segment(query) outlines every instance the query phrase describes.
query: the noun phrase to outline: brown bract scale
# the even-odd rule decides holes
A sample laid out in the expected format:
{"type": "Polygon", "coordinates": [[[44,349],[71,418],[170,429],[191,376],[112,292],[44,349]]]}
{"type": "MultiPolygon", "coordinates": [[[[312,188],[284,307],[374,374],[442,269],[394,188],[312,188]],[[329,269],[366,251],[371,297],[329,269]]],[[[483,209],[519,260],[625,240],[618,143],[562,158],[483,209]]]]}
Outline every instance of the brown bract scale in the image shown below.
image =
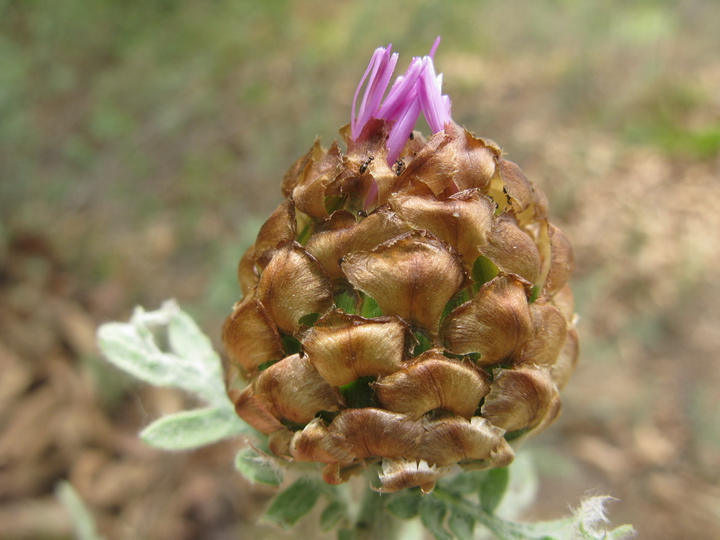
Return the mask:
{"type": "Polygon", "coordinates": [[[258,272],[256,272],[255,251],[254,245],[248,248],[238,264],[238,279],[243,297],[247,297],[257,284],[259,280],[258,272]]]}
{"type": "Polygon", "coordinates": [[[386,141],[394,122],[369,118],[354,141],[345,130],[346,153],[335,143],[325,151],[318,142],[287,171],[281,187],[285,199],[261,229],[254,245],[243,256],[237,271],[244,299],[235,305],[222,333],[229,358],[229,392],[240,416],[268,437],[269,451],[289,462],[323,463],[322,478],[330,484],[340,484],[369,464],[381,464],[381,491],[389,492],[416,486],[429,493],[441,477],[453,470],[507,466],[514,458],[512,444],[548,426],[561,411],[559,391],[568,381],[577,363],[579,350],[572,294],[567,284],[573,269],[572,247],[561,230],[548,221],[547,199],[516,165],[504,159],[496,143],[475,136],[451,122],[427,139],[416,133],[407,141],[396,163],[387,163],[386,141]],[[248,379],[244,389],[232,377],[236,371],[248,379]]]}
{"type": "Polygon", "coordinates": [[[387,375],[398,371],[404,360],[406,337],[409,332],[408,325],[396,317],[384,317],[368,319],[355,315],[348,315],[341,312],[332,312],[317,322],[302,340],[303,349],[311,362],[324,379],[334,386],[346,385],[361,377],[387,375]]]}
{"type": "Polygon", "coordinates": [[[414,191],[414,187],[418,184],[426,186],[436,197],[451,189],[453,179],[458,171],[458,165],[454,155],[446,149],[452,140],[450,136],[441,132],[432,136],[413,158],[399,178],[396,188],[398,192],[414,191]]]}
{"type": "Polygon", "coordinates": [[[496,277],[482,286],[473,299],[457,308],[446,317],[440,336],[441,341],[448,350],[456,354],[480,353],[478,364],[487,366],[518,357],[532,332],[532,319],[528,302],[528,283],[515,275],[510,274],[496,277]]]}
{"type": "Polygon", "coordinates": [[[260,268],[264,268],[271,259],[280,244],[287,241],[294,241],[297,236],[297,224],[295,212],[295,206],[292,200],[285,200],[271,215],[261,228],[258,234],[254,247],[253,255],[256,263],[260,268]]]}
{"type": "Polygon", "coordinates": [[[261,364],[282,358],[284,354],[280,334],[272,318],[262,303],[257,300],[253,293],[236,306],[231,316],[226,320],[223,332],[223,340],[230,359],[249,372],[255,371],[261,364]]]}
{"type": "Polygon", "coordinates": [[[386,205],[378,208],[370,214],[358,221],[355,216],[344,210],[335,212],[326,220],[318,224],[315,232],[306,244],[307,251],[316,257],[326,272],[332,279],[336,279],[345,277],[339,262],[347,255],[353,252],[371,250],[379,245],[413,229],[386,205]]]}
{"type": "Polygon", "coordinates": [[[548,235],[551,250],[549,272],[545,281],[543,290],[543,294],[552,297],[566,285],[574,269],[574,257],[572,248],[565,234],[556,226],[549,224],[548,235]]]}
{"type": "Polygon", "coordinates": [[[484,418],[476,417],[469,421],[464,418],[448,416],[447,417],[425,422],[425,431],[418,453],[422,460],[440,466],[444,466],[468,460],[492,460],[491,453],[505,447],[507,443],[503,438],[505,430],[493,424],[484,418]]]}
{"type": "Polygon", "coordinates": [[[481,247],[487,245],[494,221],[494,207],[492,201],[478,189],[468,189],[443,200],[438,200],[433,197],[412,196],[405,194],[398,194],[391,197],[389,202],[391,206],[404,221],[414,228],[428,231],[455,248],[467,270],[471,269],[480,252],[481,247]]]}
{"type": "Polygon", "coordinates": [[[318,418],[312,421],[300,431],[295,433],[290,444],[290,453],[295,460],[302,461],[310,461],[328,464],[351,464],[356,458],[350,443],[342,434],[330,432],[324,421],[318,418]]]}
{"type": "Polygon", "coordinates": [[[351,253],[342,260],[341,267],[347,278],[354,287],[376,300],[384,313],[399,316],[435,337],[441,316],[446,304],[460,289],[465,282],[466,275],[459,257],[451,247],[427,231],[417,230],[397,237],[369,251],[351,253]]]}
{"type": "Polygon", "coordinates": [[[425,460],[415,461],[409,461],[405,459],[385,459],[382,463],[382,470],[380,477],[382,484],[382,488],[376,490],[382,492],[394,492],[405,488],[419,486],[424,494],[426,494],[433,491],[437,480],[449,471],[434,465],[430,466],[425,460]]]}
{"type": "Polygon", "coordinates": [[[382,407],[391,411],[403,413],[416,420],[434,409],[442,409],[469,419],[474,415],[479,406],[481,400],[489,390],[486,374],[471,362],[461,362],[447,358],[436,350],[430,350],[421,355],[411,363],[392,374],[381,378],[373,385],[376,399],[382,407]]]}
{"type": "Polygon", "coordinates": [[[343,169],[344,164],[342,154],[335,142],[326,153],[321,147],[318,139],[302,163],[293,167],[293,173],[286,177],[287,185],[283,187],[289,190],[290,184],[294,181],[292,188],[292,199],[299,210],[315,219],[321,219],[329,216],[325,203],[325,197],[339,191],[336,185],[338,176],[343,169]]]}
{"type": "Polygon", "coordinates": [[[503,213],[496,218],[488,235],[488,242],[480,247],[480,252],[494,263],[501,271],[518,275],[531,283],[535,283],[539,277],[542,265],[542,260],[536,244],[530,236],[520,228],[514,215],[507,213],[503,213]]]}
{"type": "Polygon", "coordinates": [[[555,363],[552,367],[550,374],[558,389],[561,390],[568,382],[576,366],[579,356],[579,338],[577,330],[574,326],[570,326],[567,331],[567,336],[563,347],[555,363]]]}
{"type": "Polygon", "coordinates": [[[332,422],[329,429],[330,433],[339,435],[349,442],[356,460],[378,456],[391,459],[415,455],[424,432],[421,424],[413,421],[404,415],[391,412],[378,408],[368,407],[360,409],[347,409],[342,412],[332,422]]]}
{"type": "Polygon", "coordinates": [[[451,125],[451,142],[448,146],[448,152],[454,153],[454,158],[458,165],[458,170],[453,178],[453,182],[458,190],[462,190],[475,188],[486,189],[497,170],[497,165],[502,153],[497,144],[490,140],[475,137],[467,130],[456,125],[451,125]]]}
{"type": "Polygon", "coordinates": [[[299,319],[306,315],[314,313],[325,313],[333,304],[332,285],[315,259],[297,242],[291,241],[280,245],[262,273],[259,280],[256,293],[259,300],[265,307],[280,330],[292,334],[300,328],[299,319]]]}
{"type": "Polygon", "coordinates": [[[538,301],[530,305],[531,324],[533,328],[516,361],[518,365],[524,363],[540,366],[553,366],[557,360],[565,342],[567,333],[567,321],[560,310],[551,304],[542,303],[538,301]]]}
{"type": "MultiPolygon", "coordinates": [[[[267,428],[265,414],[269,413],[280,423],[287,421],[297,424],[307,424],[314,418],[318,411],[338,411],[343,404],[339,392],[320,376],[307,358],[296,354],[285,358],[262,371],[254,381],[236,399],[236,409],[239,415],[259,430],[268,433],[276,430],[267,428]],[[256,411],[263,411],[262,420],[258,422],[255,417],[256,411]]],[[[269,423],[273,425],[277,428],[277,424],[269,423]]]]}
{"type": "Polygon", "coordinates": [[[557,394],[557,390],[553,384],[548,370],[531,366],[523,366],[515,369],[505,369],[499,368],[494,371],[494,378],[490,392],[486,397],[482,409],[482,417],[488,420],[493,424],[509,432],[536,427],[544,418],[557,394]]]}
{"type": "Polygon", "coordinates": [[[346,198],[346,205],[351,211],[356,212],[367,208],[368,202],[374,207],[385,205],[389,196],[396,188],[397,176],[387,162],[387,151],[385,143],[390,125],[382,120],[374,119],[369,122],[356,140],[346,139],[348,149],[345,159],[345,167],[338,179],[341,194],[346,198]],[[371,202],[367,200],[371,187],[375,184],[377,194],[371,202]]]}

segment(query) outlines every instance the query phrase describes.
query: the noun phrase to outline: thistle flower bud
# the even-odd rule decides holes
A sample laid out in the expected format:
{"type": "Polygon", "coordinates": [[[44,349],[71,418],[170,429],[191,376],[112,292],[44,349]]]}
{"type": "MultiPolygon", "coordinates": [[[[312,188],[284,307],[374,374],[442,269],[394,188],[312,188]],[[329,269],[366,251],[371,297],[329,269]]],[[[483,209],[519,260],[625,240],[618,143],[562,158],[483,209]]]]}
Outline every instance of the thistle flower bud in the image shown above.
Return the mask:
{"type": "Polygon", "coordinates": [[[348,149],[343,153],[336,141],[325,151],[318,142],[288,170],[281,185],[285,199],[261,229],[255,243],[240,260],[238,275],[244,297],[227,320],[223,336],[231,364],[249,381],[245,389],[229,391],[239,415],[269,438],[270,451],[287,460],[321,463],[325,481],[339,484],[367,463],[381,463],[382,492],[416,486],[431,492],[437,479],[458,465],[466,469],[504,466],[512,462],[514,442],[548,426],[560,411],[559,389],[567,383],[579,356],[572,295],[567,284],[573,269],[572,248],[562,231],[549,222],[546,197],[492,141],[478,138],[452,121],[450,100],[441,91],[442,76],[436,75],[433,60],[437,41],[428,56],[413,59],[406,73],[388,88],[398,57],[389,47],[376,50],[355,94],[349,128],[341,129],[348,149]],[[421,113],[432,130],[428,140],[412,130],[421,113]]]}

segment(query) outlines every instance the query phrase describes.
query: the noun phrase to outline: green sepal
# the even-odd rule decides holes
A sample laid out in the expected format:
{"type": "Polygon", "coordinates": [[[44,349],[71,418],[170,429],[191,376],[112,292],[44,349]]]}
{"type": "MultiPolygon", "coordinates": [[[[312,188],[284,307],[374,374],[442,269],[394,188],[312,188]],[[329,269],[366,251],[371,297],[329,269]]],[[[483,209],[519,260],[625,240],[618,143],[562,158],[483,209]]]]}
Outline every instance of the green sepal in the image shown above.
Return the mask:
{"type": "Polygon", "coordinates": [[[284,352],[286,356],[290,356],[296,354],[300,352],[302,348],[302,344],[298,339],[293,336],[289,335],[283,335],[281,338],[281,342],[284,352]]]}
{"type": "Polygon", "coordinates": [[[471,271],[471,277],[475,284],[473,288],[473,293],[476,293],[480,286],[489,281],[498,275],[499,271],[498,267],[488,258],[482,255],[481,255],[476,258],[471,271]]]}
{"type": "Polygon", "coordinates": [[[433,343],[432,342],[425,333],[418,331],[414,331],[413,334],[417,341],[417,345],[413,348],[413,356],[416,357],[425,352],[433,347],[433,343]]]}
{"type": "Polygon", "coordinates": [[[383,311],[375,300],[371,297],[361,292],[362,302],[360,316],[367,318],[371,318],[383,316],[383,311]]]}
{"type": "Polygon", "coordinates": [[[359,408],[372,407],[376,406],[374,399],[374,391],[371,385],[377,378],[373,376],[361,377],[352,382],[342,386],[339,389],[348,407],[353,408],[359,408]]]}
{"type": "Polygon", "coordinates": [[[356,300],[355,296],[351,294],[348,291],[344,290],[335,295],[335,304],[336,308],[341,310],[347,314],[357,314],[356,300]]]}
{"type": "Polygon", "coordinates": [[[449,300],[444,307],[443,312],[441,317],[441,321],[445,319],[454,309],[465,303],[469,301],[472,297],[471,291],[467,288],[466,288],[449,300]]]}
{"type": "Polygon", "coordinates": [[[297,322],[302,326],[306,326],[310,327],[314,326],[317,321],[320,317],[320,313],[312,313],[302,316],[297,322]]]}
{"type": "Polygon", "coordinates": [[[504,437],[507,442],[511,442],[521,437],[526,434],[529,430],[530,429],[526,427],[521,429],[506,433],[504,437]]]}
{"type": "Polygon", "coordinates": [[[312,235],[314,224],[312,221],[305,225],[301,231],[297,234],[296,241],[304,246],[312,235]]]}
{"type": "Polygon", "coordinates": [[[534,285],[531,289],[531,294],[529,299],[529,303],[532,303],[536,301],[540,294],[542,290],[542,287],[538,285],[534,285]]]}

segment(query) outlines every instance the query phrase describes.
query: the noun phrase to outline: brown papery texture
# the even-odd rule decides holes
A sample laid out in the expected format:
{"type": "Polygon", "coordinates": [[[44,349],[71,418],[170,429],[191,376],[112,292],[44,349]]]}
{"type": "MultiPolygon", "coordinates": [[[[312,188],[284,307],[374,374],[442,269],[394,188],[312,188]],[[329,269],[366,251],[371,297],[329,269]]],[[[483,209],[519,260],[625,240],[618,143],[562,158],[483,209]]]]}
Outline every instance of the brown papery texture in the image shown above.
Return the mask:
{"type": "Polygon", "coordinates": [[[229,371],[231,395],[239,415],[269,437],[269,450],[286,461],[323,463],[322,476],[327,483],[340,484],[369,463],[381,463],[380,491],[390,492],[418,485],[426,493],[456,465],[470,470],[507,466],[514,458],[514,443],[549,426],[561,410],[559,389],[567,384],[580,356],[572,293],[567,284],[573,269],[573,252],[567,237],[548,220],[547,199],[516,164],[504,159],[498,145],[452,124],[427,139],[415,132],[396,164],[387,164],[385,142],[390,125],[382,120],[371,120],[355,141],[345,131],[346,153],[335,143],[325,151],[318,141],[286,173],[281,190],[286,198],[261,229],[256,242],[243,256],[238,273],[244,297],[226,323],[223,337],[231,363],[247,380],[244,391],[229,371]]]}

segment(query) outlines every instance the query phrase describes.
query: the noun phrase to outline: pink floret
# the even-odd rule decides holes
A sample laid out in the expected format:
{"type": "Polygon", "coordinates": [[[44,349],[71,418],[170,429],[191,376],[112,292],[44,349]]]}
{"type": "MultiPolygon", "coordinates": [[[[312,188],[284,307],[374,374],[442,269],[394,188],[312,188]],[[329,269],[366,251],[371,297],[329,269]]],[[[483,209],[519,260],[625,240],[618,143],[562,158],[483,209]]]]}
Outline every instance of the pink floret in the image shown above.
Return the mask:
{"type": "Polygon", "coordinates": [[[382,100],[397,62],[398,54],[391,54],[391,48],[377,48],[356,91],[352,107],[351,136],[355,141],[360,135],[365,125],[373,118],[386,120],[392,122],[386,145],[388,150],[388,162],[391,166],[399,157],[422,111],[433,133],[441,132],[447,123],[451,121],[451,102],[447,95],[442,95],[442,75],[436,75],[433,62],[433,57],[440,40],[438,37],[431,50],[430,55],[413,59],[405,75],[397,78],[384,101],[382,100]],[[355,112],[355,103],[367,78],[367,83],[357,116],[355,112]]]}

